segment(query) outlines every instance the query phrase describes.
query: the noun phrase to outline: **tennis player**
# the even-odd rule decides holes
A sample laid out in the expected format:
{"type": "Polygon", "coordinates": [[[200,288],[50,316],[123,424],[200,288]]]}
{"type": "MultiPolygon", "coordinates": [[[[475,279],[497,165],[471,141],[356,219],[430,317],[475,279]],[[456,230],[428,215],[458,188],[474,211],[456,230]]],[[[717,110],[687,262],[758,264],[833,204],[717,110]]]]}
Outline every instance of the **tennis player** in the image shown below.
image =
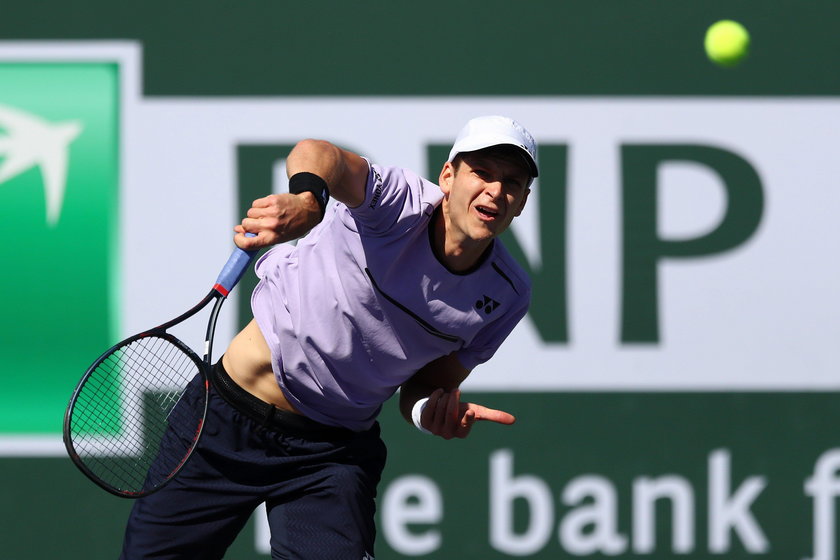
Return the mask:
{"type": "Polygon", "coordinates": [[[408,170],[378,165],[325,141],[303,140],[287,158],[290,192],[256,200],[236,230],[235,243],[246,250],[275,245],[255,265],[260,282],[252,294],[253,320],[235,337],[211,375],[212,388],[204,435],[195,454],[176,478],[161,491],[136,501],[127,528],[122,558],[220,559],[259,503],[266,502],[273,558],[362,560],[373,559],[375,494],[387,454],[376,419],[384,402],[399,390],[401,414],[421,431],[447,439],[467,437],[477,420],[513,424],[513,415],[462,400],[459,386],[473,368],[489,359],[528,310],[530,281],[497,238],[524,209],[533,178],[538,175],[535,140],[520,124],[503,116],[472,118],[460,132],[435,184],[408,170]],[[329,196],[339,201],[326,212],[329,196]],[[286,242],[304,235],[295,246],[286,242]]]}

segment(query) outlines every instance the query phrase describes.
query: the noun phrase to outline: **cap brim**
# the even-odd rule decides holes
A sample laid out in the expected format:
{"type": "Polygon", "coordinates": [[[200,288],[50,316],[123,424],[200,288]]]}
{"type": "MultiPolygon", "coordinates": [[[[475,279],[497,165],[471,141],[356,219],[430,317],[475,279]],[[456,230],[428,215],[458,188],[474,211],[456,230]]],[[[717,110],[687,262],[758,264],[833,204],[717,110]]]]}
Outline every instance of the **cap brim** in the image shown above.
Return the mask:
{"type": "Polygon", "coordinates": [[[482,138],[467,138],[460,142],[455,144],[450,152],[449,161],[453,160],[457,154],[470,152],[501,145],[509,145],[518,148],[528,167],[532,177],[538,177],[538,167],[536,162],[532,156],[524,146],[514,139],[507,136],[487,136],[482,138]]]}

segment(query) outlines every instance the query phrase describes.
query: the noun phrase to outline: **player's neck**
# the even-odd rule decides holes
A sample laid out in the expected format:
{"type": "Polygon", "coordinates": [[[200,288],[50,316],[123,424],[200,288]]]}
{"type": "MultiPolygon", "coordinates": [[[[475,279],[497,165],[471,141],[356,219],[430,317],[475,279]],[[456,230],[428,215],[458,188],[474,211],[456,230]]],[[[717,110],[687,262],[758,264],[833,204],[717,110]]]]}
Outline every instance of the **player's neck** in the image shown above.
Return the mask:
{"type": "Polygon", "coordinates": [[[438,260],[449,270],[456,273],[468,273],[482,263],[493,243],[494,239],[473,240],[452,225],[443,203],[436,210],[430,225],[430,241],[434,253],[438,260]]]}

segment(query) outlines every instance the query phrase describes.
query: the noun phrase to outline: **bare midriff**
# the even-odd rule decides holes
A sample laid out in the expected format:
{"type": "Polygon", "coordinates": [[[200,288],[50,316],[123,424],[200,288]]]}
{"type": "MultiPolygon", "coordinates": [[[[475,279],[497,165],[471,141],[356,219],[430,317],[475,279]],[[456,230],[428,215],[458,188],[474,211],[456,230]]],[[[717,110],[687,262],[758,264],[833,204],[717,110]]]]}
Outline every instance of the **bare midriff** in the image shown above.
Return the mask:
{"type": "Polygon", "coordinates": [[[243,389],[262,400],[272,404],[283,410],[299,413],[288,401],[276,380],[271,363],[271,354],[268,346],[255,320],[252,320],[231,342],[222,359],[223,365],[229,376],[243,389]]]}

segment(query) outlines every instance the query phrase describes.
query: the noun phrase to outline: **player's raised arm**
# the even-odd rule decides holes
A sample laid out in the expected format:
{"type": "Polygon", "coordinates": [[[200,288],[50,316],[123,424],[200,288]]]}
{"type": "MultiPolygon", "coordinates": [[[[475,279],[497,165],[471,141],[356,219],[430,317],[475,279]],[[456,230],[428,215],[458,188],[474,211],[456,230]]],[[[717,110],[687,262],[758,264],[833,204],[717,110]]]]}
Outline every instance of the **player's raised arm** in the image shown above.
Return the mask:
{"type": "Polygon", "coordinates": [[[342,149],[327,141],[308,139],[298,143],[289,155],[287,161],[287,172],[290,179],[290,188],[295,176],[301,173],[310,173],[323,180],[328,188],[330,196],[352,208],[361,204],[365,197],[365,188],[369,171],[367,162],[361,157],[354,153],[342,149]]]}
{"type": "Polygon", "coordinates": [[[326,141],[307,139],[298,143],[289,155],[286,162],[290,193],[274,194],[255,200],[241,223],[234,228],[237,233],[235,241],[238,246],[247,250],[256,249],[292,240],[304,235],[322,219],[328,200],[332,197],[350,207],[356,207],[364,201],[368,170],[368,164],[363,158],[326,141]],[[247,232],[253,233],[257,236],[249,239],[243,235],[247,232]]]}

